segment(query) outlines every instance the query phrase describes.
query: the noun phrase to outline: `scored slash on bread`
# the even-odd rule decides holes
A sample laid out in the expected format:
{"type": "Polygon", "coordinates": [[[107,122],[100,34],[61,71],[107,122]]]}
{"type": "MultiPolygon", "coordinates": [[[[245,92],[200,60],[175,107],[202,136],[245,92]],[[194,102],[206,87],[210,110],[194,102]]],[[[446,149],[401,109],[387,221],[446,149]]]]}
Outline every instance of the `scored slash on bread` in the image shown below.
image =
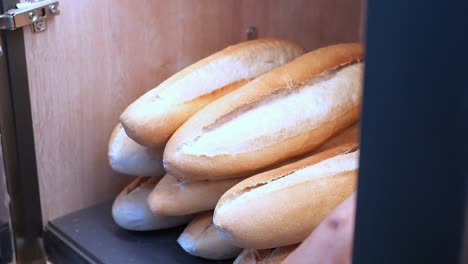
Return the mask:
{"type": "Polygon", "coordinates": [[[272,248],[294,244],[302,242],[323,219],[339,204],[355,190],[358,165],[358,156],[356,135],[357,127],[353,127],[323,147],[322,151],[311,156],[276,169],[253,176],[241,182],[229,190],[222,196],[215,209],[214,223],[221,233],[234,244],[241,247],[259,249],[272,248]]]}
{"type": "Polygon", "coordinates": [[[261,76],[235,91],[213,102],[194,115],[176,131],[166,146],[163,163],[167,172],[180,179],[209,180],[247,176],[259,171],[263,168],[274,165],[309,152],[318,147],[331,137],[358,120],[360,110],[363,66],[362,59],[362,46],[358,44],[339,44],[319,49],[306,54],[283,66],[261,76]]]}
{"type": "Polygon", "coordinates": [[[231,46],[208,57],[190,66],[175,74],[139,98],[124,111],[120,119],[129,137],[142,145],[150,147],[163,147],[171,136],[186,120],[203,107],[216,99],[237,89],[256,77],[284,64],[304,53],[304,49],[295,43],[286,40],[271,38],[264,38],[245,42],[231,46]]]}

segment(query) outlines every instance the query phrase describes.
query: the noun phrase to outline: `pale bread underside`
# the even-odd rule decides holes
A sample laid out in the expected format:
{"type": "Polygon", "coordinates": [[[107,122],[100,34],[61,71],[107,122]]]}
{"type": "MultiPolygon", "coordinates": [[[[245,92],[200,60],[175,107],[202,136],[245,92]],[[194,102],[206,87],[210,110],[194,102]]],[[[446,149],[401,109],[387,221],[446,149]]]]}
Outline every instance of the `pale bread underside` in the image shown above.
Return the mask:
{"type": "Polygon", "coordinates": [[[146,204],[146,199],[151,191],[160,179],[152,177],[139,177],[130,184],[118,195],[113,204],[112,211],[112,215],[115,222],[121,227],[130,230],[139,231],[158,230],[178,226],[187,223],[193,216],[166,217],[153,215],[146,204]]]}
{"type": "Polygon", "coordinates": [[[192,255],[198,256],[209,259],[219,260],[232,258],[238,255],[242,249],[234,246],[219,236],[212,222],[213,212],[209,211],[201,214],[192,220],[177,240],[180,246],[187,252],[192,255]]]}
{"type": "Polygon", "coordinates": [[[109,141],[108,156],[109,164],[114,171],[130,175],[139,176],[146,176],[161,177],[165,172],[162,161],[164,148],[157,148],[151,149],[140,145],[128,137],[120,123],[115,128],[109,141]]]}

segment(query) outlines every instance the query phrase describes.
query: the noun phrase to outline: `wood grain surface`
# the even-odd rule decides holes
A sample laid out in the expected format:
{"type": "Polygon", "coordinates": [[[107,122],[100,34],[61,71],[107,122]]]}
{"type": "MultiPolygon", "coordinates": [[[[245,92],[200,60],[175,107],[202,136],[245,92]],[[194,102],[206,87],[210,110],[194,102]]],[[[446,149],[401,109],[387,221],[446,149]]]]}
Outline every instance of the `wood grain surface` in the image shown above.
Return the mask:
{"type": "Polygon", "coordinates": [[[124,108],[139,96],[182,68],[228,45],[246,40],[246,29],[250,26],[257,26],[259,37],[273,36],[291,39],[310,49],[333,43],[354,41],[358,40],[362,5],[362,0],[197,0],[190,1],[178,0],[169,1],[157,0],[125,1],[60,0],[62,13],[48,22],[48,31],[36,34],[25,29],[28,68],[40,187],[44,220],[48,220],[113,197],[130,181],[131,177],[112,172],[107,161],[107,145],[110,134],[124,108]]]}

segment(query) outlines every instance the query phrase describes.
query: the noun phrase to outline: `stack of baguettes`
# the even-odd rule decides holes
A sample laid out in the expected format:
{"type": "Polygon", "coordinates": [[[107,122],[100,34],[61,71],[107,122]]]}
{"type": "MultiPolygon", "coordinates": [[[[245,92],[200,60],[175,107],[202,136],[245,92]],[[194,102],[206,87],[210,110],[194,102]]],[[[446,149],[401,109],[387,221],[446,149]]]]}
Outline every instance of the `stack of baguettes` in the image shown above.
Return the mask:
{"type": "Polygon", "coordinates": [[[113,206],[113,218],[124,229],[141,231],[163,229],[190,223],[178,239],[179,244],[190,254],[211,259],[228,259],[237,256],[236,263],[279,263],[300,243],[304,240],[325,217],[355,190],[358,161],[358,124],[361,100],[363,65],[361,44],[340,44],[321,48],[305,54],[303,48],[289,41],[278,39],[260,39],[231,46],[182,70],[139,98],[124,111],[109,141],[109,161],[112,168],[121,173],[139,176],[117,196],[113,206]]]}

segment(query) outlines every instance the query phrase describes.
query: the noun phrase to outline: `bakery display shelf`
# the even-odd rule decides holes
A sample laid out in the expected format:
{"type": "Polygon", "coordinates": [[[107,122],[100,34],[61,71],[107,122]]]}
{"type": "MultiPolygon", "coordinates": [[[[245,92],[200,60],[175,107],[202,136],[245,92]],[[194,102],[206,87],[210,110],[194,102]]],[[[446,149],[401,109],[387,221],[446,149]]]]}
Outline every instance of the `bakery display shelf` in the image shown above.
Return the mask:
{"type": "Polygon", "coordinates": [[[46,251],[49,258],[53,264],[62,263],[136,263],[140,264],[149,263],[179,264],[217,263],[221,264],[232,263],[232,260],[226,261],[212,261],[192,256],[186,253],[176,242],[178,235],[183,231],[183,227],[159,231],[145,232],[132,232],[121,229],[113,221],[111,214],[112,200],[72,213],[49,222],[45,229],[44,238],[46,251]]]}

